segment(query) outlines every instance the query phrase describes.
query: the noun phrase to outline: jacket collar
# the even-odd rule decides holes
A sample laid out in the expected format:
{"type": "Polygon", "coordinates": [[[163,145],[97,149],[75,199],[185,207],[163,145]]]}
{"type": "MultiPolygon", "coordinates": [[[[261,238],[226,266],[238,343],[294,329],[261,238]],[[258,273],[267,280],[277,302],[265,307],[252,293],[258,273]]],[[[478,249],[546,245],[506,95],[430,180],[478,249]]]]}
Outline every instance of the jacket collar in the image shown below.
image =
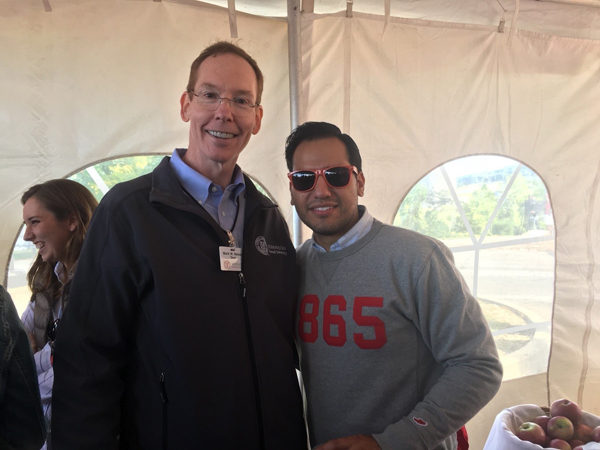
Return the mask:
{"type": "MultiPolygon", "coordinates": [[[[170,165],[170,157],[166,156],[153,171],[151,175],[151,188],[149,199],[151,203],[161,203],[175,208],[192,212],[206,218],[211,217],[183,188],[180,184],[170,165]]],[[[260,194],[254,184],[246,174],[244,174],[244,179],[246,186],[245,195],[246,199],[245,220],[258,208],[270,208],[278,206],[264,196],[260,194]]]]}

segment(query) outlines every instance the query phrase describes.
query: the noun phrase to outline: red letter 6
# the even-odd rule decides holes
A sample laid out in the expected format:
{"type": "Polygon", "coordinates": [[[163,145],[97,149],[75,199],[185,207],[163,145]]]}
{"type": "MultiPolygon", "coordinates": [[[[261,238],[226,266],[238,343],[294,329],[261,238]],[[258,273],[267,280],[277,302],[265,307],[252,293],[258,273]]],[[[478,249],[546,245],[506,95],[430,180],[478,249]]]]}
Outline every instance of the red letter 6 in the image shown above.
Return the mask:
{"type": "Polygon", "coordinates": [[[323,328],[323,335],[326,342],[331,346],[343,347],[346,342],[346,324],[343,317],[340,315],[331,314],[331,309],[332,305],[337,305],[339,311],[346,311],[346,301],[343,296],[335,295],[331,295],[327,297],[324,305],[323,328]],[[332,325],[337,325],[337,336],[332,336],[331,331],[332,325]]]}

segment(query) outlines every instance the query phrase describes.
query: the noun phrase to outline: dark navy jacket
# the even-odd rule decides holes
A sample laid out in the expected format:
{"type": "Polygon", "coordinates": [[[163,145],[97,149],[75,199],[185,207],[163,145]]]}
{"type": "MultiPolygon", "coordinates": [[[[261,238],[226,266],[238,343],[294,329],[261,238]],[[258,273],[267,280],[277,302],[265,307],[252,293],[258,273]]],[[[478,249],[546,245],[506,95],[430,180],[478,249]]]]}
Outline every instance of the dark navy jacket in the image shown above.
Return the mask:
{"type": "Polygon", "coordinates": [[[46,427],[41,405],[36,371],[29,339],[18,316],[14,305],[7,291],[0,284],[0,449],[7,450],[39,450],[43,444],[46,436],[46,427]]]}
{"type": "Polygon", "coordinates": [[[182,190],[166,157],[153,173],[113,187],[95,212],[78,264],[69,302],[57,333],[54,362],[55,374],[52,428],[53,450],[167,449],[306,449],[306,434],[296,373],[293,317],[297,291],[295,252],[284,220],[276,206],[257,191],[247,177],[242,273],[220,270],[219,246],[228,246],[227,235],[201,206],[182,190]]]}

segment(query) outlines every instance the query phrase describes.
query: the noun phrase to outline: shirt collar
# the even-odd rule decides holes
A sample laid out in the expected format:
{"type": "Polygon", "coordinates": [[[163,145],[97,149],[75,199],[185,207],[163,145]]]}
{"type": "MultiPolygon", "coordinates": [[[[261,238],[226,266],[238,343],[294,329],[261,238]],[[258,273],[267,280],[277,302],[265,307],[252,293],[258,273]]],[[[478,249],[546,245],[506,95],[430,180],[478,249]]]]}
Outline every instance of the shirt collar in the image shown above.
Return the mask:
{"type": "MultiPolygon", "coordinates": [[[[367,234],[371,229],[374,220],[364,205],[359,205],[358,208],[360,217],[356,224],[345,234],[341,237],[333,244],[330,247],[330,252],[339,251],[351,245],[359,240],[367,234]]],[[[326,252],[326,249],[317,243],[315,242],[313,234],[312,245],[317,251],[326,252]]]]}
{"type": "MultiPolygon", "coordinates": [[[[178,180],[184,189],[197,201],[201,204],[205,204],[211,192],[213,186],[221,190],[220,186],[214,183],[209,179],[192,168],[185,163],[182,158],[187,149],[178,148],[174,150],[170,160],[170,164],[178,180]]],[[[241,168],[236,163],[232,177],[232,181],[227,190],[231,191],[231,198],[236,198],[245,188],[245,182],[241,168]]]]}
{"type": "Polygon", "coordinates": [[[66,273],[66,268],[64,264],[59,261],[55,264],[54,268],[54,272],[61,284],[65,285],[73,276],[74,272],[74,270],[69,271],[71,272],[66,273]]]}

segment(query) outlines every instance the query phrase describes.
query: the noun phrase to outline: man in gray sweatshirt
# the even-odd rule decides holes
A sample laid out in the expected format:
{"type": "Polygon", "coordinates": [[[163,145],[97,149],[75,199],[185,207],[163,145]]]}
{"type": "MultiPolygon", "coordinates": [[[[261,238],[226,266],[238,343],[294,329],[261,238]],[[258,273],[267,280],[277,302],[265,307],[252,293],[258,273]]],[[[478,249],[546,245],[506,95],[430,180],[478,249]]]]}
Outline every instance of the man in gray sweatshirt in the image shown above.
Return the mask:
{"type": "Polygon", "coordinates": [[[441,242],[412,231],[384,224],[371,216],[364,206],[358,206],[358,198],[364,195],[365,180],[359,151],[354,141],[331,123],[308,122],[295,129],[286,141],[286,159],[289,170],[291,201],[301,219],[313,232],[313,237],[298,248],[297,255],[302,274],[297,320],[297,335],[307,399],[307,418],[311,445],[320,449],[448,450],[457,448],[456,432],[493,398],[501,383],[502,369],[491,333],[479,306],[453,262],[451,251],[441,242]]]}

